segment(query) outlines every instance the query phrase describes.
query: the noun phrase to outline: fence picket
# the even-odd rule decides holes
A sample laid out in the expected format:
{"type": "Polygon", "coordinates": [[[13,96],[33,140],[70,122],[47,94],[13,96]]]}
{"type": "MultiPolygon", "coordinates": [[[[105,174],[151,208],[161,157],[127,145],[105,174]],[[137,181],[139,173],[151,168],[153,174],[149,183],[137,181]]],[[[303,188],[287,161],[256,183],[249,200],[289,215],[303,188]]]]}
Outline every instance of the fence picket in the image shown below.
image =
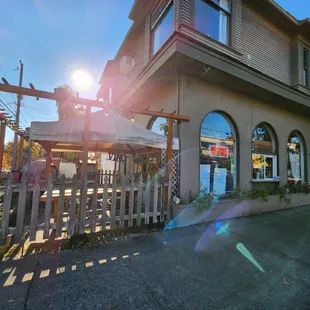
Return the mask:
{"type": "Polygon", "coordinates": [[[170,174],[168,184],[168,190],[167,205],[168,203],[167,208],[167,220],[170,221],[172,217],[172,208],[171,204],[172,188],[172,178],[170,174]]]}
{"type": "Polygon", "coordinates": [[[124,228],[124,219],[126,195],[125,177],[122,173],[121,176],[121,197],[120,214],[120,219],[119,226],[120,228],[124,228]]]}
{"type": "Polygon", "coordinates": [[[52,206],[52,201],[53,183],[53,176],[51,173],[48,179],[47,193],[46,198],[45,208],[44,225],[44,230],[43,239],[47,239],[49,236],[50,223],[52,206]]]}
{"type": "Polygon", "coordinates": [[[77,179],[77,175],[76,174],[73,176],[72,183],[71,202],[70,205],[69,222],[68,233],[70,235],[74,235],[76,231],[76,215],[77,193],[78,183],[77,179]]]}
{"type": "Polygon", "coordinates": [[[24,225],[25,211],[27,192],[27,186],[28,186],[27,182],[27,178],[26,174],[23,174],[19,193],[18,206],[16,224],[16,231],[15,236],[16,242],[20,241],[23,237],[24,229],[24,225]]]}
{"type": "Polygon", "coordinates": [[[80,219],[79,232],[80,234],[84,234],[85,232],[86,212],[87,202],[87,185],[88,181],[87,174],[86,174],[83,181],[81,191],[80,215],[80,219]]]}
{"type": "Polygon", "coordinates": [[[9,217],[11,204],[12,198],[12,176],[13,175],[9,174],[6,184],[5,189],[4,199],[3,203],[2,218],[2,222],[1,226],[2,232],[2,238],[5,243],[6,241],[6,239],[9,232],[9,217]]]}
{"type": "Polygon", "coordinates": [[[147,178],[146,188],[145,195],[145,217],[144,222],[145,224],[149,224],[149,216],[150,200],[150,187],[151,189],[150,175],[148,175],[147,178]]]}
{"type": "Polygon", "coordinates": [[[57,214],[56,227],[56,237],[60,237],[62,233],[63,218],[64,206],[65,185],[65,175],[62,175],[60,179],[59,199],[58,210],[57,214]]]}
{"type": "Polygon", "coordinates": [[[38,221],[38,213],[40,201],[40,183],[39,185],[40,180],[37,178],[35,182],[33,194],[32,204],[31,211],[31,217],[30,230],[29,239],[30,241],[34,241],[36,238],[37,227],[38,221]]]}
{"type": "Polygon", "coordinates": [[[102,209],[102,230],[106,230],[106,223],[107,211],[108,193],[108,177],[109,176],[105,175],[104,180],[103,198],[102,209]]]}
{"type": "Polygon", "coordinates": [[[92,209],[91,216],[91,224],[90,226],[91,232],[95,232],[96,230],[96,225],[97,211],[98,189],[99,175],[97,172],[95,175],[93,192],[91,204],[91,211],[92,209]]]}
{"type": "Polygon", "coordinates": [[[141,213],[142,205],[143,187],[143,181],[142,174],[140,174],[139,179],[138,191],[137,208],[137,225],[141,225],[141,213]]]}
{"type": "Polygon", "coordinates": [[[114,229],[115,228],[116,216],[116,196],[117,192],[116,181],[115,172],[113,175],[113,179],[112,196],[112,200],[111,215],[111,219],[110,224],[111,222],[110,229],[114,229]]]}
{"type": "Polygon", "coordinates": [[[130,192],[129,205],[128,222],[128,226],[131,227],[133,226],[133,215],[134,199],[134,176],[133,173],[131,179],[130,192]]]}
{"type": "Polygon", "coordinates": [[[160,221],[161,223],[164,222],[164,198],[163,200],[164,194],[164,186],[162,185],[160,185],[159,188],[160,195],[159,202],[160,217],[160,221]]]}
{"type": "Polygon", "coordinates": [[[153,224],[156,223],[157,223],[157,218],[158,202],[158,178],[157,173],[154,177],[154,192],[153,209],[153,224]]]}

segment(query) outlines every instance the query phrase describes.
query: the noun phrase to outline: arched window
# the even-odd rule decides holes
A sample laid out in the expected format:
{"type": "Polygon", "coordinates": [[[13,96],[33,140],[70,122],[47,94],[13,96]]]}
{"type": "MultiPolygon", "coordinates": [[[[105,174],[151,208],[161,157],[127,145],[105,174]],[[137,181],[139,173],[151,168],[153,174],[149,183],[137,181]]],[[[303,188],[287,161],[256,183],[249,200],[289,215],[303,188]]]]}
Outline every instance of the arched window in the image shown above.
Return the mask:
{"type": "Polygon", "coordinates": [[[253,180],[277,180],[277,143],[275,135],[271,127],[264,123],[260,123],[254,130],[252,136],[252,153],[253,175],[253,180]]]}
{"type": "Polygon", "coordinates": [[[305,155],[305,147],[304,145],[302,136],[297,131],[293,131],[289,136],[287,144],[287,161],[288,177],[288,181],[297,181],[305,182],[305,163],[304,165],[305,158],[304,153],[305,155]]]}
{"type": "Polygon", "coordinates": [[[168,127],[168,122],[166,118],[160,117],[156,117],[151,119],[148,125],[148,129],[149,129],[154,132],[163,135],[167,135],[168,127]]]}
{"type": "Polygon", "coordinates": [[[236,186],[236,136],[235,129],[228,117],[221,113],[217,112],[212,112],[206,116],[202,123],[200,135],[200,180],[201,188],[208,192],[212,191],[218,194],[223,194],[232,191],[236,186]]]}

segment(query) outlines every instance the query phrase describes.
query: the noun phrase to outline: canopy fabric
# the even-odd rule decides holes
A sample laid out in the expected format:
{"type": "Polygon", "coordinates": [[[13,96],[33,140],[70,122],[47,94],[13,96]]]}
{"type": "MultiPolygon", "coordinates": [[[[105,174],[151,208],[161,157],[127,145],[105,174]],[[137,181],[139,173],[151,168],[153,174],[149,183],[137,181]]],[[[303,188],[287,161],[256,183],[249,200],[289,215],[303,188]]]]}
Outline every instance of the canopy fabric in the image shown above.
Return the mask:
{"type": "MultiPolygon", "coordinates": [[[[142,153],[154,152],[154,149],[166,149],[167,145],[167,137],[153,132],[119,115],[110,113],[106,116],[106,112],[102,110],[91,114],[90,137],[89,152],[107,152],[142,153]]],[[[85,121],[85,116],[77,116],[72,118],[60,121],[52,122],[32,122],[30,129],[30,139],[43,145],[47,143],[52,143],[52,150],[57,151],[82,151],[83,147],[83,140],[85,121]]],[[[178,138],[173,138],[172,149],[179,150],[179,142],[178,138]]]]}

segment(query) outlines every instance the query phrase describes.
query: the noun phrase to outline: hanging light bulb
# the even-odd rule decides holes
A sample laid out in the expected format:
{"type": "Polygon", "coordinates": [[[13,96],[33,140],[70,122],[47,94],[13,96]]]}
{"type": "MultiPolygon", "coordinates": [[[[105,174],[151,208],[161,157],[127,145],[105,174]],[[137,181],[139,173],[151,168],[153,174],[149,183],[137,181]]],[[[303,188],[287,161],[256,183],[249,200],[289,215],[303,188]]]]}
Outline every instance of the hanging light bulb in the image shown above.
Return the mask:
{"type": "Polygon", "coordinates": [[[108,116],[108,112],[105,112],[105,116],[108,116]]]}
{"type": "Polygon", "coordinates": [[[132,116],[131,121],[134,122],[134,118],[132,113],[132,116]]]}

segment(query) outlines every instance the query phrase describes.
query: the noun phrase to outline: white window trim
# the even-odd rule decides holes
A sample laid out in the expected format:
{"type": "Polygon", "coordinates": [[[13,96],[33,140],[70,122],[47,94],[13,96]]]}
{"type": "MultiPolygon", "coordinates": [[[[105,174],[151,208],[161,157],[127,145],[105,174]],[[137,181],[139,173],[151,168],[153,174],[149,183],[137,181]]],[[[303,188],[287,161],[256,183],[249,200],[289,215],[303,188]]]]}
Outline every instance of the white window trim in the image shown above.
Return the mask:
{"type": "MultiPolygon", "coordinates": [[[[255,155],[262,156],[265,158],[268,157],[273,159],[273,178],[255,179],[252,178],[253,183],[254,182],[258,182],[271,181],[277,181],[279,180],[276,180],[277,174],[277,157],[276,155],[272,155],[256,153],[252,153],[252,158],[254,154],[255,155]]],[[[266,174],[266,168],[264,165],[264,178],[266,174]]],[[[252,171],[253,169],[253,158],[252,160],[252,171]]],[[[253,173],[252,174],[253,176],[253,173]]]]}

